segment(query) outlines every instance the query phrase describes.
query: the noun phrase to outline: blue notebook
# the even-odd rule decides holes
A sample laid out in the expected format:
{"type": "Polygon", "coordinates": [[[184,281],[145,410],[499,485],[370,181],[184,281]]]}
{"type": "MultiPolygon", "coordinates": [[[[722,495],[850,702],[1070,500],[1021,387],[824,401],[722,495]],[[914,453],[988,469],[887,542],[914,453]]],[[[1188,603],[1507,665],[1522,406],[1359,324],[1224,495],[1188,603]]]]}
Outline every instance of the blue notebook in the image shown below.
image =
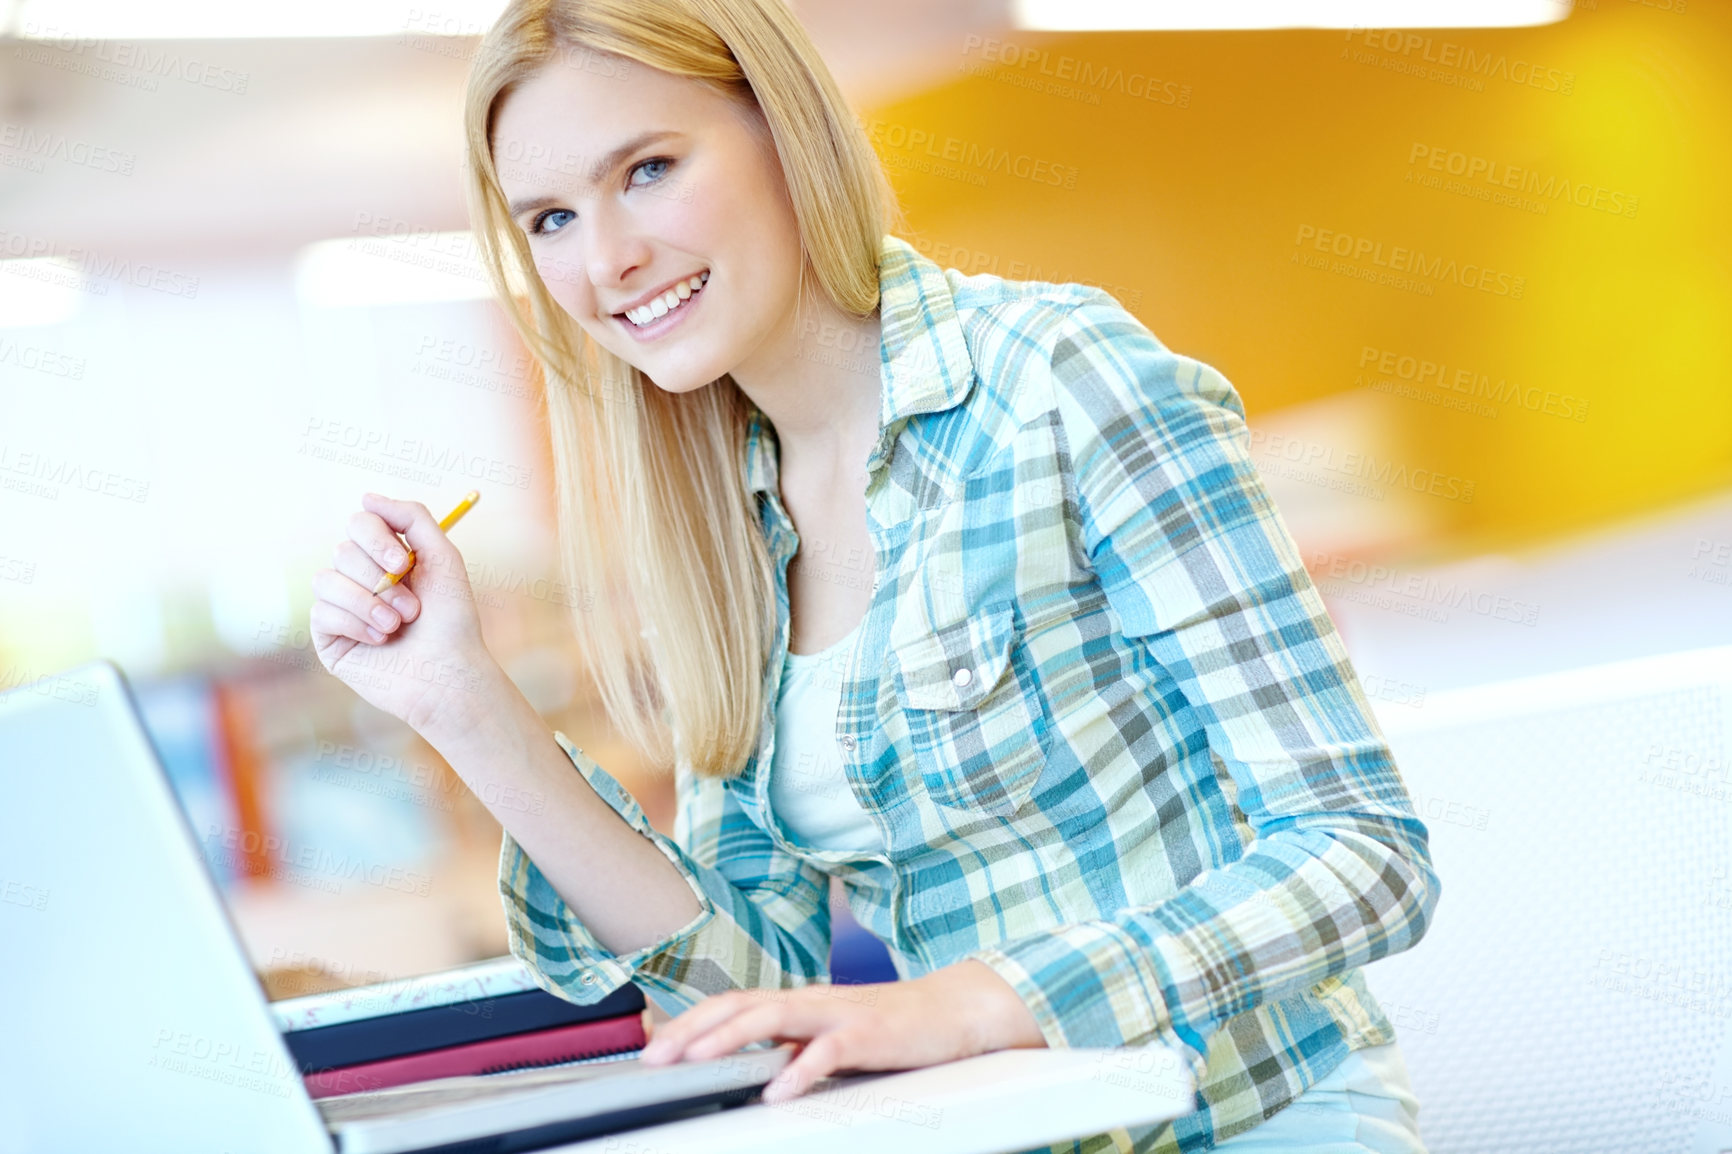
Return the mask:
{"type": "Polygon", "coordinates": [[[629,982],[597,1003],[581,1006],[537,988],[518,989],[527,973],[515,959],[501,959],[453,971],[277,1002],[272,1007],[290,1053],[303,1074],[411,1055],[545,1029],[640,1014],[646,1006],[641,990],[629,982]]]}

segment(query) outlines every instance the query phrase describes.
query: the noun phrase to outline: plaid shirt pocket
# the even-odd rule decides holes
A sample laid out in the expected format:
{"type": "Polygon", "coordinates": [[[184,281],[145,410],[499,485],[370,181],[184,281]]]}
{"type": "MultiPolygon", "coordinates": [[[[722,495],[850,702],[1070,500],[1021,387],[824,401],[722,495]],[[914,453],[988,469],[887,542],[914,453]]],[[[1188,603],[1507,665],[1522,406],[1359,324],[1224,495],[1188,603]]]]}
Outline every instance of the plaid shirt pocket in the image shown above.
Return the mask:
{"type": "Polygon", "coordinates": [[[933,627],[915,605],[908,607],[892,627],[891,643],[897,690],[921,780],[932,800],[939,805],[1009,818],[1028,803],[1050,747],[1049,727],[1033,684],[1034,672],[1018,647],[1014,601],[1004,601],[943,625],[933,627]]]}

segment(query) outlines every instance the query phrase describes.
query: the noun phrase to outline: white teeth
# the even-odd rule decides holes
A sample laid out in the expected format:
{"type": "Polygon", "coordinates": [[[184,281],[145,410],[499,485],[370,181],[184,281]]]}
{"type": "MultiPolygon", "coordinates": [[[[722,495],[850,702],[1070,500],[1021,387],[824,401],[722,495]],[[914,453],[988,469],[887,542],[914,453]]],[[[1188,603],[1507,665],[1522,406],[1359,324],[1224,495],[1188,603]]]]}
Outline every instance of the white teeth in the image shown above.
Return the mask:
{"type": "Polygon", "coordinates": [[[641,327],[667,314],[701,289],[709,280],[709,271],[705,270],[683,282],[679,282],[660,297],[654,299],[648,304],[629,311],[625,314],[633,323],[641,327]]]}

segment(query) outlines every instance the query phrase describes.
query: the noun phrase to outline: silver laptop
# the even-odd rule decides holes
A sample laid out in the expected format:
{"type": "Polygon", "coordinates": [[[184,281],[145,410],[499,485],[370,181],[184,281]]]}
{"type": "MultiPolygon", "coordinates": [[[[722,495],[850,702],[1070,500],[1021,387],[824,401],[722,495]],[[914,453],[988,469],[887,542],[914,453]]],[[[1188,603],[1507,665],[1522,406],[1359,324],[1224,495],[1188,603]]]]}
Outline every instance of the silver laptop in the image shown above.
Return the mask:
{"type": "Polygon", "coordinates": [[[105,1151],[248,1154],[391,1154],[414,1151],[510,1152],[639,1125],[750,1099],[787,1063],[788,1049],[748,1051],[712,1061],[649,1068],[632,1059],[439,1080],[382,1091],[313,1100],[304,1088],[118,667],[99,661],[0,693],[0,1078],[0,1154],[105,1151]]]}

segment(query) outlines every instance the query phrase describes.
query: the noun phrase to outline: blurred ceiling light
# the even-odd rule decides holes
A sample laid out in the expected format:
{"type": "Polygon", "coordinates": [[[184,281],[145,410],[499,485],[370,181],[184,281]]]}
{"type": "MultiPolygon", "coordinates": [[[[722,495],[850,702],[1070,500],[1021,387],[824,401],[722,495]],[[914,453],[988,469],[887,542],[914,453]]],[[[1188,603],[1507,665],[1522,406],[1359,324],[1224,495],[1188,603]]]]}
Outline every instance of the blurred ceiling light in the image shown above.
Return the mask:
{"type": "Polygon", "coordinates": [[[68,320],[78,312],[82,299],[80,291],[82,275],[76,262],[62,256],[0,260],[0,328],[57,324],[68,320]]]}
{"type": "Polygon", "coordinates": [[[472,233],[466,232],[421,232],[327,240],[307,245],[295,256],[295,292],[304,304],[319,307],[363,306],[472,300],[492,297],[492,291],[477,261],[472,233]]]}
{"type": "Polygon", "coordinates": [[[31,0],[0,0],[0,18],[11,12],[12,27],[0,20],[0,34],[10,32],[28,39],[68,40],[374,36],[401,34],[428,36],[479,36],[490,27],[504,7],[504,0],[429,0],[425,5],[376,0],[297,0],[293,3],[260,3],[242,0],[31,0]]]}
{"type": "Polygon", "coordinates": [[[1012,23],[1018,29],[1042,31],[1219,30],[1294,28],[1356,28],[1363,29],[1533,26],[1564,20],[1574,0],[1012,0],[1012,23]]]}

